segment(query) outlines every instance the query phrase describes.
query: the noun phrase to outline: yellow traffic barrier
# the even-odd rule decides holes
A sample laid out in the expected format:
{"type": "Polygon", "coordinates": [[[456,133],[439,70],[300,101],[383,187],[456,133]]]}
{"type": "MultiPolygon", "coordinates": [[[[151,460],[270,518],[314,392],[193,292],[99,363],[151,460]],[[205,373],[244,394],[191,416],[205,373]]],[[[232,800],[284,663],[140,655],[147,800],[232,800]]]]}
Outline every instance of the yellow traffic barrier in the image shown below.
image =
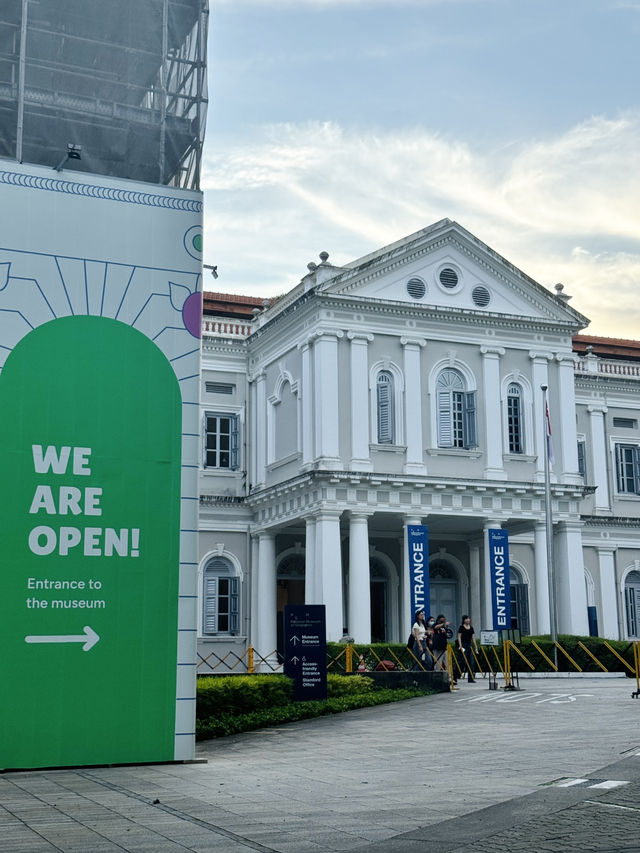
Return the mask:
{"type": "Polygon", "coordinates": [[[608,670],[588,648],[588,647],[583,644],[582,641],[578,641],[578,645],[585,651],[604,672],[608,672],[608,670]]]}
{"type": "Polygon", "coordinates": [[[634,671],[627,663],[609,643],[605,640],[603,643],[623,664],[626,668],[629,671],[633,674],[635,674],[634,671]]]}
{"type": "Polygon", "coordinates": [[[582,669],[576,662],[560,644],[556,641],[553,645],[558,648],[565,656],[571,663],[576,669],[577,671],[582,672],[582,669]]]}
{"type": "Polygon", "coordinates": [[[558,672],[558,668],[556,664],[550,659],[538,644],[538,643],[532,640],[532,644],[543,658],[545,659],[555,672],[558,672]]]}
{"type": "Polygon", "coordinates": [[[512,649],[516,652],[529,668],[533,671],[535,670],[535,666],[530,662],[519,648],[511,641],[507,641],[512,649]]]}

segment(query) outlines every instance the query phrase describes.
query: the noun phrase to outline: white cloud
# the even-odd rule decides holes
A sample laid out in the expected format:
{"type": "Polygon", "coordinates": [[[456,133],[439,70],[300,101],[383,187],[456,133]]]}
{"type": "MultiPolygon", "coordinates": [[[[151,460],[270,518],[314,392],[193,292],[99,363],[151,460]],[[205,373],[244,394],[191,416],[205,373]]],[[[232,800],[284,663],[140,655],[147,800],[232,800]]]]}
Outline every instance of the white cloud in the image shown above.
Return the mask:
{"type": "Polygon", "coordinates": [[[344,129],[332,123],[264,127],[258,142],[210,153],[205,160],[207,255],[220,269],[220,289],[268,295],[290,289],[305,272],[306,263],[326,248],[335,263],[346,262],[447,216],[457,221],[547,287],[562,280],[575,308],[593,319],[593,333],[636,337],[640,310],[635,308],[640,269],[640,113],[627,113],[614,120],[596,116],[558,137],[527,141],[487,154],[472,150],[469,145],[428,133],[422,128],[365,133],[344,129]]]}

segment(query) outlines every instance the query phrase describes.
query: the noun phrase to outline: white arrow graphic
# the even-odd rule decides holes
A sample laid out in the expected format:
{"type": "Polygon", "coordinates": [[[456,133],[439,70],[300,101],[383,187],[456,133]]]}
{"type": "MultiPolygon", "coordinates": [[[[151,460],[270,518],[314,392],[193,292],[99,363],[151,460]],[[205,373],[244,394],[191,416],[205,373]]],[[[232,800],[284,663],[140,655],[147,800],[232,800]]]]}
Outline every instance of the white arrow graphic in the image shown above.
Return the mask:
{"type": "Polygon", "coordinates": [[[25,637],[25,642],[30,643],[83,643],[83,651],[89,651],[100,639],[99,635],[88,626],[83,627],[84,633],[79,635],[31,635],[25,637]]]}

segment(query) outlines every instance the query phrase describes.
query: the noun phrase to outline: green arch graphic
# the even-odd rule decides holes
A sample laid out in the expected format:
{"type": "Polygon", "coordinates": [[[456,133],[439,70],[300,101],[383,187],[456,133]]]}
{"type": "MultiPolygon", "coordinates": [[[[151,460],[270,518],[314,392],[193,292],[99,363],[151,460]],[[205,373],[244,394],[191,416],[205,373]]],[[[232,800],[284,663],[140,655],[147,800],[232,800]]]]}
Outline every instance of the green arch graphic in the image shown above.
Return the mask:
{"type": "Polygon", "coordinates": [[[0,622],[2,633],[0,727],[0,767],[7,768],[172,760],[174,755],[180,515],[181,395],[175,375],[164,354],[140,332],[115,320],[90,316],[73,316],[54,320],[30,332],[12,351],[0,376],[0,477],[5,493],[0,515],[0,622]]]}

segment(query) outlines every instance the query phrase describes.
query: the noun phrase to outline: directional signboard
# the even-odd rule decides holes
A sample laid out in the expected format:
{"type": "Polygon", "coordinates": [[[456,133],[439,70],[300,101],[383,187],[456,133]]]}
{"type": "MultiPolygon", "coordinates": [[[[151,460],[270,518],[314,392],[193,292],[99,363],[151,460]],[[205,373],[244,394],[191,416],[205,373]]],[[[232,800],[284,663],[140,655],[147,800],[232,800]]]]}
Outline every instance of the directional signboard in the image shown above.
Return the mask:
{"type": "Polygon", "coordinates": [[[294,680],[294,697],[295,701],[314,699],[327,699],[326,637],[326,614],[324,605],[289,605],[284,608],[284,627],[285,649],[284,672],[294,680]]]}

